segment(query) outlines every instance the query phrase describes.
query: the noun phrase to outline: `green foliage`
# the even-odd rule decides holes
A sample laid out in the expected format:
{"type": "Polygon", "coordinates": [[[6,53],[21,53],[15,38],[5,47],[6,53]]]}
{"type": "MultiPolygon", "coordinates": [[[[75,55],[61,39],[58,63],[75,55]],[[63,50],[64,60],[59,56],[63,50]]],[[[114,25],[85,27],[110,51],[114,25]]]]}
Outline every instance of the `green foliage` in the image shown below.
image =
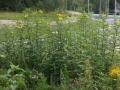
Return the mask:
{"type": "Polygon", "coordinates": [[[117,21],[114,25],[108,25],[105,21],[105,17],[103,17],[99,20],[92,19],[90,15],[84,13],[80,15],[77,19],[78,21],[73,23],[72,21],[68,22],[68,16],[66,16],[64,12],[58,12],[48,16],[41,11],[35,10],[31,12],[31,10],[27,9],[24,16],[22,21],[18,21],[16,28],[7,28],[1,29],[0,37],[0,62],[2,62],[1,67],[3,69],[8,69],[7,74],[3,74],[0,80],[0,86],[7,88],[15,88],[19,90],[21,89],[30,90],[30,89],[35,90],[43,89],[44,90],[102,90],[114,90],[119,84],[115,81],[108,75],[110,66],[115,64],[119,64],[119,52],[116,48],[119,44],[119,31],[118,33],[119,24],[117,21]],[[9,70],[8,68],[10,64],[11,68],[9,70]],[[115,82],[115,86],[111,85],[115,82]],[[12,66],[11,63],[15,63],[12,66]],[[50,20],[52,16],[52,21],[50,20]]]}
{"type": "Polygon", "coordinates": [[[22,90],[20,89],[26,90],[26,87],[23,72],[24,74],[24,70],[20,68],[17,66],[11,65],[11,67],[7,72],[6,74],[0,76],[0,86],[2,86],[4,88],[8,88],[12,90],[22,90]]]}
{"type": "Polygon", "coordinates": [[[35,90],[39,90],[40,88],[42,89],[43,87],[43,90],[45,90],[46,87],[46,90],[48,90],[49,87],[50,89],[49,85],[46,84],[46,80],[44,76],[35,71],[31,72],[26,71],[18,66],[16,66],[12,64],[11,63],[10,69],[8,69],[7,73],[2,75],[0,75],[0,85],[2,89],[6,88],[7,90],[11,89],[9,90],[28,90],[30,89],[35,90]]]}
{"type": "Polygon", "coordinates": [[[25,9],[26,8],[38,8],[46,10],[54,10],[54,9],[59,7],[59,0],[3,0],[5,1],[0,1],[0,8],[5,9],[16,11],[20,11],[25,9]]]}

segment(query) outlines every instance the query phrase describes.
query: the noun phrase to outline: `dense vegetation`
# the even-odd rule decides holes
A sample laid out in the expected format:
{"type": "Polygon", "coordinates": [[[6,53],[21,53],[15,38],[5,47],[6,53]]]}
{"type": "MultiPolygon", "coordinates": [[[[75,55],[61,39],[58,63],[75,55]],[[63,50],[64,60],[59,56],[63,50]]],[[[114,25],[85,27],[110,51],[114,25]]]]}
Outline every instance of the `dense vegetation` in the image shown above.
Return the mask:
{"type": "MultiPolygon", "coordinates": [[[[77,9],[82,10],[80,9],[85,10],[87,9],[87,0],[1,0],[0,3],[0,9],[12,10],[16,11],[20,10],[19,11],[23,10],[27,7],[28,8],[36,8],[43,9],[49,11],[54,10],[59,8],[60,9],[69,9],[73,10],[77,9]]],[[[90,8],[95,11],[98,11],[99,10],[99,6],[100,0],[90,0],[90,8]]],[[[103,11],[106,7],[106,4],[107,0],[101,0],[101,3],[103,4],[101,4],[103,8],[103,11]]],[[[111,10],[114,9],[114,0],[110,0],[110,5],[109,5],[111,10]]],[[[120,0],[117,0],[117,2],[120,2],[120,0]]]]}
{"type": "Polygon", "coordinates": [[[68,20],[69,16],[64,12],[58,12],[49,14],[49,15],[45,14],[41,11],[31,11],[27,10],[24,16],[18,23],[16,27],[7,28],[7,27],[0,29],[0,89],[3,90],[119,90],[120,86],[120,79],[119,81],[120,73],[120,57],[119,52],[120,54],[119,44],[120,46],[119,37],[120,33],[118,29],[120,25],[120,21],[116,21],[113,25],[110,25],[105,22],[105,15],[100,20],[96,20],[92,19],[90,15],[83,13],[77,18],[78,22],[72,22],[68,20]]]}

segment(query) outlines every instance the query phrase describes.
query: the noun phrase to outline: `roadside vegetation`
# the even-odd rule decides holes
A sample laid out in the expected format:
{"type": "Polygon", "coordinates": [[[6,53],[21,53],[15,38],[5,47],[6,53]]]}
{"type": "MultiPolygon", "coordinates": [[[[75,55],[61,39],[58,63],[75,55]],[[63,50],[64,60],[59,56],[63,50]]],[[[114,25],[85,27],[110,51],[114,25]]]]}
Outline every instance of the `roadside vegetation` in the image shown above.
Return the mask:
{"type": "Polygon", "coordinates": [[[22,13],[18,12],[12,12],[8,11],[10,12],[4,11],[0,11],[0,20],[18,20],[22,18],[22,13]]]}
{"type": "Polygon", "coordinates": [[[23,13],[23,17],[20,21],[18,20],[16,27],[4,27],[0,29],[0,89],[3,90],[120,90],[120,50],[119,33],[120,21],[115,19],[115,23],[112,25],[107,24],[105,20],[107,18],[103,15],[99,20],[92,19],[90,14],[83,13],[78,17],[78,21],[73,23],[65,21],[69,16],[64,12],[57,12],[49,14],[49,15],[40,10],[32,11],[28,10],[23,13]]]}

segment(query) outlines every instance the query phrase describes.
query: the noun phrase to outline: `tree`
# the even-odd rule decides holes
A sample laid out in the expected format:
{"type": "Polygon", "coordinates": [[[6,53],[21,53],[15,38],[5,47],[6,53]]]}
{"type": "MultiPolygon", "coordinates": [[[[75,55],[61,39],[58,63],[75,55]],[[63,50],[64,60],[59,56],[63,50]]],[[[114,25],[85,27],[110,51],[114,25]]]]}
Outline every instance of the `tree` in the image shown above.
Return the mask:
{"type": "MultiPolygon", "coordinates": [[[[87,11],[88,9],[87,1],[89,0],[0,0],[0,9],[16,10],[24,10],[26,8],[35,8],[47,10],[54,10],[58,8],[73,10],[80,9],[78,10],[87,11]]],[[[99,10],[100,2],[100,0],[90,0],[90,9],[91,9],[96,12],[100,11],[99,10]]],[[[102,11],[105,11],[106,5],[106,1],[108,0],[101,0],[101,5],[102,5],[101,7],[102,11]]],[[[114,0],[110,0],[110,6],[109,4],[110,8],[110,11],[114,9],[114,0]]],[[[120,0],[118,0],[116,1],[120,3],[120,0]]]]}
{"type": "Polygon", "coordinates": [[[1,8],[13,10],[22,10],[23,9],[22,0],[3,0],[0,2],[0,6],[3,6],[1,8]]]}

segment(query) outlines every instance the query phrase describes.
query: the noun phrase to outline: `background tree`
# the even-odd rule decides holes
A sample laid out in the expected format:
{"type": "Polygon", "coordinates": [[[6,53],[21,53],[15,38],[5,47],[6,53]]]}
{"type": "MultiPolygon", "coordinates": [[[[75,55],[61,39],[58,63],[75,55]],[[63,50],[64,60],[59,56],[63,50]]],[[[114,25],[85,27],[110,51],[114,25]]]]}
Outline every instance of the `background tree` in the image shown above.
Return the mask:
{"type": "MultiPolygon", "coordinates": [[[[60,9],[76,10],[83,11],[87,11],[87,0],[1,0],[0,3],[0,9],[2,10],[6,10],[19,11],[24,10],[26,8],[36,8],[45,10],[49,11],[57,9],[61,8],[60,9]]],[[[99,11],[100,1],[100,0],[90,0],[90,10],[95,11],[93,12],[97,12],[99,11]]],[[[106,0],[101,0],[102,9],[102,11],[105,11],[106,5],[106,0]]],[[[113,11],[114,9],[114,0],[110,0],[109,7],[110,5],[110,11],[113,11]]],[[[118,0],[116,1],[120,3],[120,0],[118,0]]]]}

